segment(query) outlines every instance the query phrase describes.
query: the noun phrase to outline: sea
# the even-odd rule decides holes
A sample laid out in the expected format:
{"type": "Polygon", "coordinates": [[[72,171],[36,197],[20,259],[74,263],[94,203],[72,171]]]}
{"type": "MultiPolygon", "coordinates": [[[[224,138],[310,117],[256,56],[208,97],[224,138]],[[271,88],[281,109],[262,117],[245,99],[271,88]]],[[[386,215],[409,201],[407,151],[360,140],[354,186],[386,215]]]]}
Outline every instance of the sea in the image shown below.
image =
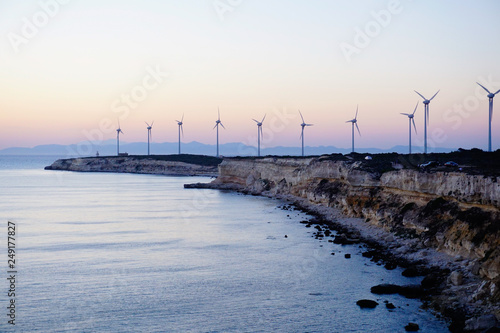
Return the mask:
{"type": "Polygon", "coordinates": [[[419,324],[420,332],[447,332],[447,322],[427,310],[423,310],[421,301],[396,295],[373,295],[369,287],[382,283],[407,284],[419,283],[421,278],[403,278],[400,268],[389,271],[361,256],[365,247],[358,245],[341,246],[313,237],[314,228],[307,228],[300,222],[312,218],[303,212],[280,208],[286,203],[279,200],[224,191],[204,189],[184,189],[183,184],[212,181],[206,177],[174,177],[151,175],[107,173],[85,173],[45,170],[58,156],[0,156],[0,279],[0,332],[339,332],[405,332],[404,327],[411,322],[419,324]],[[375,309],[362,309],[355,303],[361,299],[370,299],[380,303],[375,309]],[[387,301],[397,306],[392,311],[386,308],[387,301]]]}

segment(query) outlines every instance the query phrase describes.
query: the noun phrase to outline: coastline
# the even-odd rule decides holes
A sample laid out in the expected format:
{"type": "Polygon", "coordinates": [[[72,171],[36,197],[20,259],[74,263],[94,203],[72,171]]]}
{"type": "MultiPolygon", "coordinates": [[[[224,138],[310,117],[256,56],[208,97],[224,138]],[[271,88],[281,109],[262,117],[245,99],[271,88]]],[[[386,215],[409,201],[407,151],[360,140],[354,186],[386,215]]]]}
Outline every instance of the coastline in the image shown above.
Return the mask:
{"type": "MultiPolygon", "coordinates": [[[[308,226],[318,226],[319,230],[331,230],[333,237],[330,241],[340,244],[362,243],[373,249],[362,254],[390,269],[398,265],[414,276],[425,276],[421,286],[414,286],[410,296],[422,299],[424,307],[442,315],[450,320],[450,332],[482,332],[494,327],[498,328],[498,317],[500,313],[498,279],[495,275],[498,265],[496,250],[497,238],[474,229],[460,229],[464,215],[490,216],[482,222],[485,230],[498,222],[498,183],[480,175],[470,175],[463,173],[448,174],[443,172],[421,173],[409,170],[379,174],[363,170],[364,166],[354,162],[322,161],[318,158],[302,159],[269,157],[260,159],[236,158],[225,159],[219,167],[220,177],[209,184],[186,184],[184,188],[206,188],[235,191],[285,200],[314,217],[308,226]],[[485,243],[475,246],[470,240],[482,235],[485,243]],[[443,207],[454,206],[453,214],[443,215],[443,207]],[[440,221],[449,217],[453,222],[449,225],[443,225],[440,221]],[[388,215],[398,215],[398,224],[390,220],[388,215]],[[483,195],[477,195],[477,191],[486,187],[483,195]],[[441,194],[453,191],[453,195],[445,197],[441,194]],[[432,230],[436,225],[440,226],[439,232],[432,230]],[[400,215],[399,208],[404,207],[404,212],[400,215]],[[451,234],[461,236],[454,240],[451,234]],[[420,219],[428,224],[419,224],[420,219]],[[385,204],[395,207],[388,209],[385,204]]],[[[322,239],[330,236],[319,232],[315,234],[322,239]]]]}
{"type": "Polygon", "coordinates": [[[421,286],[397,286],[411,289],[410,297],[422,299],[424,307],[441,314],[451,321],[450,332],[481,332],[498,325],[500,314],[500,289],[498,245],[500,233],[496,227],[499,215],[499,176],[494,174],[483,175],[473,172],[424,171],[407,168],[395,168],[373,155],[374,161],[351,160],[332,155],[328,157],[295,158],[291,157],[228,158],[215,166],[203,166],[177,161],[151,161],[148,156],[137,159],[126,157],[91,158],[81,159],[59,160],[45,169],[87,172],[122,172],[167,175],[205,175],[208,167],[212,172],[217,169],[218,178],[210,183],[184,184],[184,188],[205,188],[235,191],[285,200],[314,217],[308,224],[326,232],[317,232],[315,237],[343,244],[366,244],[371,250],[362,254],[388,269],[398,266],[404,268],[413,276],[425,276],[421,286]]]}

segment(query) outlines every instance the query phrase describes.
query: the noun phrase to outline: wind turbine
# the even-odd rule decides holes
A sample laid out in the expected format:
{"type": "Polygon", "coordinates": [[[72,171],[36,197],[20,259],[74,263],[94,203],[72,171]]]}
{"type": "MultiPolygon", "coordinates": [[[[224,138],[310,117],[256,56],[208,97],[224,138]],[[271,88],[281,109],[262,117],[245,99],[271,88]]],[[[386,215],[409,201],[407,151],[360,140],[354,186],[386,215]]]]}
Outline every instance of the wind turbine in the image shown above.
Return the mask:
{"type": "Polygon", "coordinates": [[[306,124],[302,115],[299,109],[299,113],[302,119],[302,123],[301,125],[302,129],[301,130],[301,134],[302,148],[302,156],[304,156],[304,128],[307,126],[313,126],[313,124],[306,124]]]}
{"type": "Polygon", "coordinates": [[[117,134],[117,155],[118,157],[120,153],[118,152],[120,151],[119,146],[119,139],[120,133],[124,134],[122,130],[121,129],[119,121],[118,122],[119,125],[117,130],[116,128],[117,134]]]}
{"type": "Polygon", "coordinates": [[[219,125],[223,127],[222,128],[226,129],[225,128],[220,119],[220,111],[218,107],[218,120],[215,121],[216,124],[213,129],[217,128],[217,155],[215,156],[219,157],[219,125]]]}
{"type": "Polygon", "coordinates": [[[181,131],[183,136],[183,123],[184,113],[180,121],[176,120],[177,123],[179,127],[178,128],[178,136],[179,140],[178,147],[178,153],[180,156],[181,152],[181,131]]]}
{"type": "Polygon", "coordinates": [[[411,114],[406,113],[402,113],[400,114],[405,115],[408,117],[409,121],[409,154],[411,154],[411,131],[412,133],[411,127],[412,123],[415,130],[415,133],[417,133],[417,129],[416,128],[414,119],[414,115],[416,111],[418,106],[418,101],[417,103],[413,113],[411,114]]]}
{"type": "Polygon", "coordinates": [[[152,137],[151,130],[154,123],[154,120],[150,126],[146,121],[145,123],[147,124],[148,136],[148,151],[147,155],[150,155],[150,138],[152,142],[152,137]]]}
{"type": "Polygon", "coordinates": [[[357,106],[355,118],[351,120],[346,121],[346,123],[349,122],[353,123],[352,124],[352,152],[354,152],[354,126],[356,126],[356,128],[360,136],[361,136],[359,128],[357,124],[358,106],[357,106]]]}
{"type": "Polygon", "coordinates": [[[257,123],[258,129],[258,156],[260,156],[260,143],[261,135],[263,138],[262,126],[264,119],[265,121],[266,114],[260,122],[254,119],[253,120],[257,123]]]}
{"type": "Polygon", "coordinates": [[[440,90],[437,91],[432,98],[428,99],[427,99],[422,95],[415,90],[416,93],[424,99],[423,103],[424,105],[424,153],[427,154],[427,127],[429,120],[429,104],[432,99],[438,94],[440,90]]]}
{"type": "Polygon", "coordinates": [[[490,91],[480,84],[476,82],[481,87],[488,92],[489,104],[489,120],[488,147],[488,151],[490,152],[492,151],[491,138],[491,125],[493,110],[493,99],[497,93],[498,94],[500,91],[499,89],[496,93],[491,93],[490,91]]]}

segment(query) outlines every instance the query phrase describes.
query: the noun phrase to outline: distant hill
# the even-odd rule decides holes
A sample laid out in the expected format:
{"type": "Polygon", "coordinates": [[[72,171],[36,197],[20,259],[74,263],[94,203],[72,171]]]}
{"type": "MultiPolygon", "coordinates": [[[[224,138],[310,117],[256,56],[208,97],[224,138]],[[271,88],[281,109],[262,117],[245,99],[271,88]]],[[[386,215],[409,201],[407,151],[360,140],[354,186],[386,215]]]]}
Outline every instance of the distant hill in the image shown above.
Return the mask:
{"type": "MultiPolygon", "coordinates": [[[[7,148],[0,151],[0,155],[53,155],[73,157],[80,156],[95,156],[98,151],[100,156],[109,156],[116,155],[116,143],[112,140],[107,140],[106,142],[99,144],[87,142],[69,145],[41,145],[30,148],[20,147],[7,148]]],[[[220,154],[224,156],[257,156],[257,148],[252,146],[248,146],[241,143],[227,143],[220,145],[220,154]]],[[[216,146],[193,141],[188,143],[183,143],[181,148],[183,154],[215,155],[216,151],[216,146]]],[[[275,146],[277,147],[261,148],[261,155],[293,156],[301,154],[301,147],[295,147],[275,146]]],[[[352,149],[340,148],[333,146],[318,146],[310,147],[308,146],[304,148],[307,155],[319,155],[335,153],[350,153],[352,149]]],[[[163,142],[165,143],[151,143],[151,154],[157,155],[174,154],[178,153],[178,143],[163,142]]],[[[143,142],[128,143],[124,142],[120,144],[120,152],[126,152],[132,155],[145,155],[147,151],[147,143],[143,142]]],[[[408,152],[408,146],[395,146],[389,149],[367,148],[357,148],[355,152],[362,153],[387,153],[394,152],[404,154],[408,152]]],[[[430,152],[442,153],[456,151],[458,148],[444,148],[441,147],[429,149],[430,152]]],[[[423,147],[412,147],[412,151],[417,153],[423,152],[423,147]]]]}

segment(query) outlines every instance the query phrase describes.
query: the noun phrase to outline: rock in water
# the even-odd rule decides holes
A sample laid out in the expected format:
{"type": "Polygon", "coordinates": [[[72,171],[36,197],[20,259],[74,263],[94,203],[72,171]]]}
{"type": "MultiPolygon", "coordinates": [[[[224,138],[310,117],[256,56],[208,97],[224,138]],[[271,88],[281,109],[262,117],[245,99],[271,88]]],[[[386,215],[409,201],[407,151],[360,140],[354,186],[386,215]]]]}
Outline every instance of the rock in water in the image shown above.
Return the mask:
{"type": "Polygon", "coordinates": [[[386,306],[387,309],[391,310],[396,308],[396,306],[392,303],[387,303],[386,306]]]}
{"type": "Polygon", "coordinates": [[[391,284],[381,284],[371,287],[371,292],[375,294],[395,294],[399,292],[401,287],[397,285],[391,284]]]}
{"type": "Polygon", "coordinates": [[[359,300],[355,303],[362,308],[375,308],[379,303],[376,302],[376,301],[365,299],[361,299],[363,300],[359,300]]]}
{"type": "Polygon", "coordinates": [[[405,326],[405,331],[418,331],[419,329],[419,325],[415,323],[409,323],[409,324],[405,326]]]}

